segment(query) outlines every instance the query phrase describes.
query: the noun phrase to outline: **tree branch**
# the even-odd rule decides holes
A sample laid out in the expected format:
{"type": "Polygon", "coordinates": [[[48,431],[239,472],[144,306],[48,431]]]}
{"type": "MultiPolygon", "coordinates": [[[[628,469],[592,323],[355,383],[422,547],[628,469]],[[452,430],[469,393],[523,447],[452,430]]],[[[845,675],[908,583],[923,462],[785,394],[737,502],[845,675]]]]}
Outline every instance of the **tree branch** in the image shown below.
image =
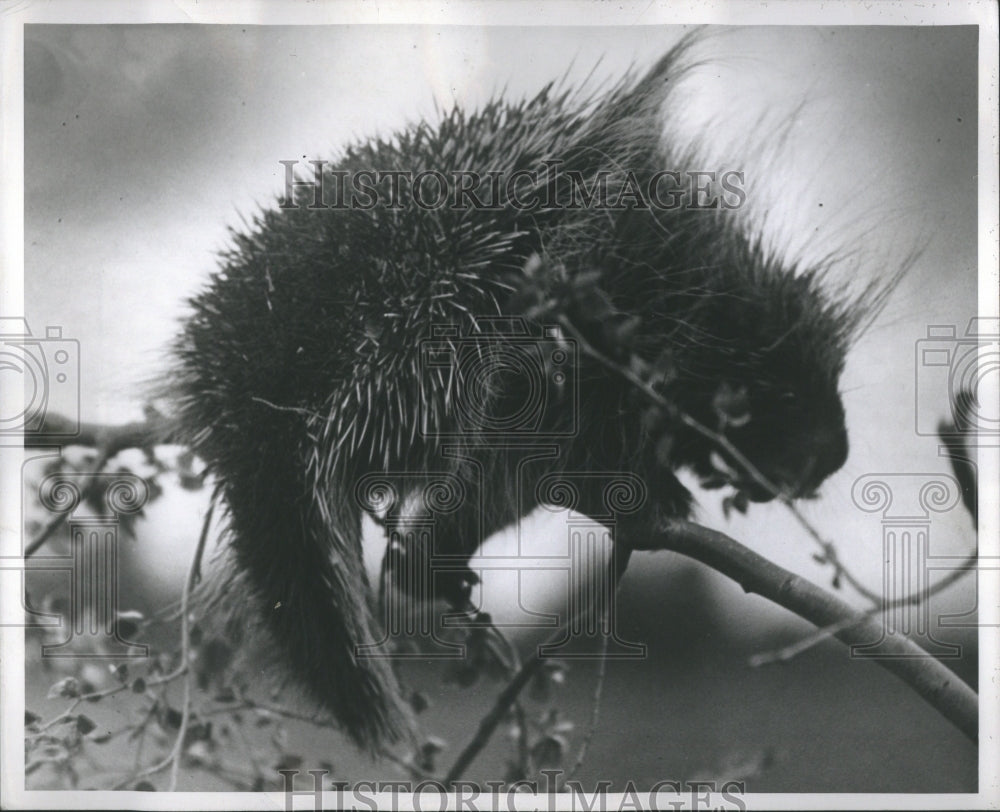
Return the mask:
{"type": "MultiPolygon", "coordinates": [[[[938,581],[921,591],[902,596],[893,600],[883,601],[881,605],[864,610],[864,617],[871,617],[899,607],[920,605],[977,569],[978,565],[978,552],[972,552],[963,562],[938,581]]],[[[843,628],[856,624],[859,618],[851,617],[820,628],[805,638],[775,651],[757,654],[750,658],[749,664],[754,668],[774,662],[786,662],[830,637],[843,628]]]]}
{"type": "MultiPolygon", "coordinates": [[[[95,448],[97,456],[89,468],[81,489],[82,499],[87,500],[97,482],[96,475],[102,472],[109,460],[121,451],[131,448],[149,449],[158,444],[166,442],[168,435],[167,421],[157,413],[150,411],[147,421],[134,422],[118,426],[90,423],[80,423],[77,432],[70,437],[76,424],[60,415],[47,414],[39,432],[26,435],[24,439],[24,448],[52,448],[54,437],[69,438],[63,445],[76,445],[95,448]]],[[[26,546],[23,555],[24,559],[32,557],[65,522],[69,514],[64,512],[56,514],[26,546]]]]}
{"type": "Polygon", "coordinates": [[[39,431],[25,435],[24,448],[37,448],[72,445],[91,447],[105,452],[108,458],[127,448],[147,448],[167,442],[168,422],[161,414],[151,411],[146,420],[119,425],[110,425],[94,423],[80,423],[78,427],[68,419],[56,414],[47,414],[39,431]]]}
{"type": "MultiPolygon", "coordinates": [[[[630,537],[620,528],[616,531],[616,588],[626,567],[632,550],[677,552],[701,562],[737,582],[746,592],[760,595],[820,627],[830,628],[834,637],[849,646],[882,642],[886,652],[874,661],[901,679],[973,742],[978,742],[978,698],[976,693],[940,662],[910,640],[900,635],[889,636],[884,625],[872,612],[858,611],[839,598],[805,579],[777,565],[726,535],[686,520],[670,519],[661,522],[655,535],[646,538],[630,537]]],[[[485,746],[504,716],[545,660],[535,650],[500,694],[489,712],[482,720],[474,737],[462,751],[444,779],[445,784],[458,780],[485,746]]],[[[564,633],[561,628],[550,639],[561,640],[564,633]]]]}
{"type": "Polygon", "coordinates": [[[897,676],[974,742],[978,741],[978,695],[939,661],[902,635],[889,635],[881,621],[868,612],[859,612],[832,594],[779,566],[720,532],[684,520],[670,519],[662,522],[655,536],[645,539],[621,538],[620,543],[628,543],[637,550],[672,550],[699,561],[739,583],[746,592],[761,595],[820,627],[830,627],[835,637],[848,645],[868,645],[880,640],[886,653],[873,659],[881,666],[897,676]]]}

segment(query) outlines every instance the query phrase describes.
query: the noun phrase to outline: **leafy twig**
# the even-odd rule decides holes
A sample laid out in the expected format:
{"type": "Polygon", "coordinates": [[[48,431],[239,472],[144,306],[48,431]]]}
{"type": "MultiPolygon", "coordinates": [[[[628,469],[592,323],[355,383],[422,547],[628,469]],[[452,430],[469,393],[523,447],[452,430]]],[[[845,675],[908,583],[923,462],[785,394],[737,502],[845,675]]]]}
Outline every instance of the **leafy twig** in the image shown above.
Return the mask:
{"type": "MultiPolygon", "coordinates": [[[[22,556],[26,559],[32,557],[54,534],[66,521],[71,511],[61,511],[54,516],[35,536],[26,547],[22,556]]],[[[100,450],[88,470],[81,489],[81,502],[89,499],[97,483],[97,476],[106,466],[110,456],[106,451],[100,450]]]]}

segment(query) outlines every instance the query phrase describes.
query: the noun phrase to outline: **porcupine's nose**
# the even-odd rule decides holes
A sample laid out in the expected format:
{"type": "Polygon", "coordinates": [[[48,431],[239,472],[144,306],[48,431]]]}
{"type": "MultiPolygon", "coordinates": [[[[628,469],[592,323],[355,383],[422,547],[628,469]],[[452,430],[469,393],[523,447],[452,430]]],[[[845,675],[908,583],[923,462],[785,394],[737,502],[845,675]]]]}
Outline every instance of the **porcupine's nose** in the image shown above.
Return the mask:
{"type": "Polygon", "coordinates": [[[839,430],[826,433],[817,438],[816,449],[803,476],[804,490],[814,490],[827,478],[841,468],[847,460],[849,448],[848,438],[845,430],[839,430]]]}

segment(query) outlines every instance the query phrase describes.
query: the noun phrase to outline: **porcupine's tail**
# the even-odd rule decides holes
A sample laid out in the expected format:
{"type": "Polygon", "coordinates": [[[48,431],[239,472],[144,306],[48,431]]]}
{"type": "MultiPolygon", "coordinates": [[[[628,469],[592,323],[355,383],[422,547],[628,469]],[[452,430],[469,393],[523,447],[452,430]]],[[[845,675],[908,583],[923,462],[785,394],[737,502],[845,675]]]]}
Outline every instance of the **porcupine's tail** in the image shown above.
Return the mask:
{"type": "MultiPolygon", "coordinates": [[[[390,659],[360,656],[360,648],[381,638],[369,604],[370,590],[362,556],[361,507],[353,500],[353,490],[317,463],[316,417],[309,408],[283,404],[308,402],[288,379],[298,373],[282,363],[280,345],[261,327],[263,319],[245,319],[231,307],[220,311],[219,287],[194,302],[197,314],[188,324],[177,353],[179,362],[171,384],[175,409],[172,441],[183,443],[205,461],[217,484],[217,497],[227,509],[227,534],[235,571],[228,598],[239,602],[241,589],[248,591],[243,600],[260,620],[278,671],[288,675],[321,709],[331,714],[357,745],[374,753],[384,744],[399,741],[411,733],[411,716],[401,697],[390,659]]],[[[230,302],[232,290],[222,294],[230,302]]]]}
{"type": "Polygon", "coordinates": [[[379,629],[368,604],[369,591],[361,549],[361,512],[350,500],[352,493],[326,493],[302,475],[308,468],[292,438],[275,437],[249,477],[230,477],[226,500],[232,514],[233,548],[264,616],[265,624],[286,668],[320,706],[332,713],[359,747],[375,750],[381,743],[397,741],[408,732],[408,718],[389,659],[362,655],[361,647],[379,640],[379,629]]]}

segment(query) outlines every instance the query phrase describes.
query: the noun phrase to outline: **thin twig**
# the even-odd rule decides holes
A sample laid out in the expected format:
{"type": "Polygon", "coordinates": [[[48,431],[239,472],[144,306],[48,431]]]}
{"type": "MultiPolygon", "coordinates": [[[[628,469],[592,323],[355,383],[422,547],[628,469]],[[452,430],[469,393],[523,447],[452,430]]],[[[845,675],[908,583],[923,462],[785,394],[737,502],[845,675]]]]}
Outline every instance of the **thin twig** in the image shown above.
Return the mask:
{"type": "Polygon", "coordinates": [[[190,598],[196,584],[200,580],[202,559],[214,513],[215,502],[211,502],[206,512],[195,554],[192,560],[182,594],[181,637],[182,659],[185,671],[180,727],[174,749],[168,791],[176,791],[180,763],[183,751],[190,714],[192,675],[190,664],[190,613],[189,608],[190,598]]]}
{"type": "Polygon", "coordinates": [[[573,778],[582,766],[588,753],[591,742],[596,732],[599,722],[603,691],[606,678],[607,662],[607,654],[610,635],[606,634],[602,636],[598,669],[591,704],[591,715],[587,731],[580,745],[575,762],[567,773],[560,778],[559,786],[562,787],[573,778]]]}
{"type": "MultiPolygon", "coordinates": [[[[539,669],[543,661],[537,654],[525,662],[498,697],[493,707],[481,721],[475,735],[462,751],[446,775],[444,781],[446,785],[459,779],[475,758],[487,744],[496,728],[520,693],[539,669]]],[[[561,639],[554,636],[550,640],[554,643],[561,639]]]]}
{"type": "Polygon", "coordinates": [[[153,684],[163,684],[182,674],[184,679],[180,724],[174,744],[169,754],[161,761],[120,782],[114,789],[119,789],[140,778],[150,776],[170,767],[168,791],[175,792],[190,716],[192,676],[190,665],[190,623],[189,600],[194,587],[200,576],[202,558],[214,512],[214,503],[210,503],[204,519],[196,551],[191,563],[181,596],[182,609],[181,618],[181,662],[175,671],[153,684]]]}
{"type": "MultiPolygon", "coordinates": [[[[512,709],[517,729],[516,743],[517,747],[519,777],[528,777],[532,771],[532,767],[527,716],[522,703],[518,699],[513,702],[512,709]]],[[[503,632],[491,621],[487,630],[494,635],[505,649],[508,661],[503,664],[510,670],[510,674],[516,673],[521,666],[521,660],[516,647],[503,632]]]]}
{"type": "Polygon", "coordinates": [[[156,702],[152,701],[146,710],[143,718],[135,728],[133,734],[130,734],[130,739],[138,738],[133,763],[133,772],[138,770],[142,762],[142,756],[147,736],[146,735],[149,726],[155,717],[157,706],[156,702]]]}
{"type": "Polygon", "coordinates": [[[531,756],[528,738],[528,726],[527,717],[523,705],[518,699],[513,702],[513,711],[517,728],[518,768],[518,779],[530,777],[532,771],[531,756]]]}
{"type": "MultiPolygon", "coordinates": [[[[543,647],[557,644],[565,640],[565,630],[573,624],[583,612],[590,611],[590,607],[585,606],[580,612],[552,634],[545,643],[538,647],[530,658],[524,662],[513,678],[499,695],[490,711],[483,717],[474,736],[461,752],[444,778],[445,785],[458,780],[488,743],[493,733],[523,689],[537,672],[546,659],[539,653],[543,647]]],[[[613,583],[616,591],[627,567],[631,556],[631,549],[616,543],[613,548],[613,583]]],[[[615,592],[610,595],[614,601],[615,592]]]]}
{"type": "Polygon", "coordinates": [[[127,686],[120,685],[81,695],[75,698],[68,708],[47,722],[37,727],[36,731],[27,733],[27,738],[31,738],[39,736],[47,730],[63,721],[72,715],[81,704],[87,701],[95,701],[115,694],[126,690],[127,686]]]}
{"type": "MultiPolygon", "coordinates": [[[[26,559],[32,557],[55,533],[67,520],[71,512],[67,510],[57,513],[36,535],[26,547],[22,556],[26,559]]],[[[110,458],[109,454],[101,449],[87,472],[82,486],[80,490],[80,501],[84,502],[89,499],[97,483],[97,476],[105,467],[110,458]]]]}
{"type": "MultiPolygon", "coordinates": [[[[856,623],[855,618],[851,617],[823,627],[800,639],[786,646],[769,651],[760,652],[749,657],[747,663],[749,667],[756,668],[770,664],[787,662],[856,623]]],[[[879,612],[879,609],[871,609],[864,613],[866,617],[870,617],[879,612]]]]}

